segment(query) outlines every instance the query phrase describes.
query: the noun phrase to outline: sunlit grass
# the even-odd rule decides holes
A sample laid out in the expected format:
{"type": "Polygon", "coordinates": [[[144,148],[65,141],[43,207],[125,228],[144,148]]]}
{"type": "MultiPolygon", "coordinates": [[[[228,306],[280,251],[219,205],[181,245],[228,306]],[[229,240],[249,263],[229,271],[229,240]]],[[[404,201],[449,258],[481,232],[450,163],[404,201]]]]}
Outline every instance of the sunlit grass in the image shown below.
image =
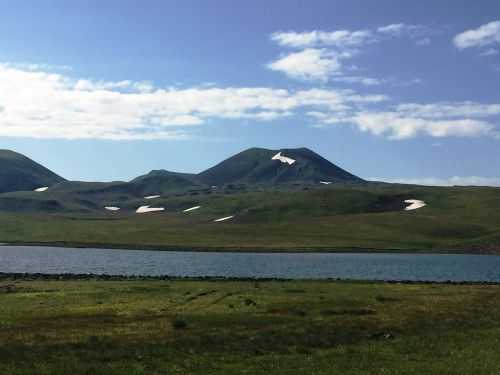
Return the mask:
{"type": "Polygon", "coordinates": [[[28,281],[3,280],[0,285],[0,373],[5,374],[81,374],[246,373],[255,374],[272,371],[278,373],[363,374],[470,374],[491,374],[500,371],[495,348],[500,342],[500,286],[472,286],[300,281],[253,282],[233,281],[28,281]],[[445,366],[454,366],[455,372],[445,366]]]}

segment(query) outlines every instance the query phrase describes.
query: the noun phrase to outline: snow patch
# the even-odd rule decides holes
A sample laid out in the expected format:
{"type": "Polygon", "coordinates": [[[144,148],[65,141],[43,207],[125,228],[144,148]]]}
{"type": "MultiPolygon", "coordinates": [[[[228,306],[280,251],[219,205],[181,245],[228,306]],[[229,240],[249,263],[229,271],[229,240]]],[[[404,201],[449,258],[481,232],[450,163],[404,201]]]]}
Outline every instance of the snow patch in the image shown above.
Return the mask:
{"type": "Polygon", "coordinates": [[[329,185],[333,183],[330,181],[321,181],[319,182],[320,184],[329,185]]]}
{"type": "Polygon", "coordinates": [[[183,210],[183,212],[188,212],[196,210],[200,208],[202,206],[196,206],[183,210]]]}
{"type": "Polygon", "coordinates": [[[34,190],[36,192],[42,192],[47,191],[49,187],[40,187],[34,190]]]}
{"type": "Polygon", "coordinates": [[[412,199],[409,199],[404,201],[404,202],[410,204],[410,205],[405,208],[406,211],[418,209],[423,207],[427,205],[424,201],[420,200],[412,199]]]}
{"type": "Polygon", "coordinates": [[[144,199],[149,200],[149,199],[153,199],[160,198],[160,195],[153,195],[149,196],[145,196],[144,199]]]}
{"type": "Polygon", "coordinates": [[[279,152],[271,158],[273,159],[271,160],[278,160],[283,163],[285,163],[291,165],[295,163],[297,161],[295,160],[281,155],[281,152],[279,152]]]}
{"type": "Polygon", "coordinates": [[[104,206],[105,210],[112,211],[119,211],[120,209],[120,207],[112,206],[105,206],[105,208],[104,206]]]}
{"type": "Polygon", "coordinates": [[[233,216],[229,216],[221,218],[214,220],[214,222],[220,222],[232,219],[233,217],[234,219],[234,214],[233,216]]]}
{"type": "Polygon", "coordinates": [[[166,210],[162,207],[160,207],[154,208],[156,207],[151,207],[148,205],[144,206],[142,206],[137,209],[136,212],[137,213],[141,214],[144,213],[155,212],[162,211],[166,210]]]}

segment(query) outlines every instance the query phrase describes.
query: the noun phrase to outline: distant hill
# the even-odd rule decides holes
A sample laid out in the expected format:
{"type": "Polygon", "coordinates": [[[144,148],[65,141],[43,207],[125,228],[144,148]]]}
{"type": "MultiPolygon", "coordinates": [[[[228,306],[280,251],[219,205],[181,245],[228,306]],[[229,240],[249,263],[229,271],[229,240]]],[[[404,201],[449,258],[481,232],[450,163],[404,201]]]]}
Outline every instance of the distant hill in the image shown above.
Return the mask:
{"type": "Polygon", "coordinates": [[[26,190],[29,191],[42,187],[51,186],[57,183],[64,181],[64,179],[46,168],[23,155],[9,150],[0,150],[0,193],[26,190]]]}
{"type": "Polygon", "coordinates": [[[187,192],[191,190],[206,189],[207,187],[202,184],[197,182],[197,177],[193,174],[177,173],[164,170],[154,170],[146,174],[138,177],[129,182],[116,181],[112,182],[95,182],[73,181],[66,181],[55,185],[50,189],[49,193],[76,195],[97,201],[101,200],[105,202],[114,201],[124,201],[130,199],[140,198],[151,195],[167,195],[172,193],[187,192]]]}
{"type": "Polygon", "coordinates": [[[159,196],[162,200],[175,196],[198,196],[208,194],[232,194],[264,190],[301,190],[313,185],[320,187],[321,183],[337,185],[364,183],[362,179],[344,170],[306,148],[273,150],[253,148],[242,152],[199,174],[181,173],[164,170],[155,170],[127,182],[122,181],[104,182],[67,181],[22,155],[9,151],[0,151],[0,210],[11,212],[79,212],[102,211],[107,206],[116,206],[123,208],[121,212],[134,211],[137,206],[151,202],[143,200],[146,196],[159,196]],[[36,192],[32,190],[46,186],[50,188],[43,192],[36,192]],[[216,185],[216,189],[211,188],[216,185]]]}
{"type": "Polygon", "coordinates": [[[179,191],[187,191],[185,190],[204,188],[203,184],[199,182],[197,175],[186,173],[180,173],[163,170],[154,170],[146,174],[138,177],[134,179],[129,183],[133,188],[134,191],[140,194],[145,195],[164,194],[179,191]]]}
{"type": "Polygon", "coordinates": [[[222,185],[231,183],[242,184],[269,184],[314,183],[344,183],[363,182],[363,180],[339,167],[312,151],[306,148],[272,150],[260,148],[251,148],[233,156],[213,167],[197,175],[201,181],[209,185],[222,185]]]}

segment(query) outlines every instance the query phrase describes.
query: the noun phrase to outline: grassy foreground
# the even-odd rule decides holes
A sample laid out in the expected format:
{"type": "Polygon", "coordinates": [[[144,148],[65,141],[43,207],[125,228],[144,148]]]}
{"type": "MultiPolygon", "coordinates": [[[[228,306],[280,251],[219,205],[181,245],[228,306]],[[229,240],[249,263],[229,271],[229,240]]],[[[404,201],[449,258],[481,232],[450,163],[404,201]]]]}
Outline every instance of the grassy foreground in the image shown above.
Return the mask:
{"type": "Polygon", "coordinates": [[[229,374],[440,374],[499,374],[498,349],[500,342],[500,285],[442,285],[299,281],[99,281],[46,281],[5,279],[0,282],[0,374],[229,374]]]}

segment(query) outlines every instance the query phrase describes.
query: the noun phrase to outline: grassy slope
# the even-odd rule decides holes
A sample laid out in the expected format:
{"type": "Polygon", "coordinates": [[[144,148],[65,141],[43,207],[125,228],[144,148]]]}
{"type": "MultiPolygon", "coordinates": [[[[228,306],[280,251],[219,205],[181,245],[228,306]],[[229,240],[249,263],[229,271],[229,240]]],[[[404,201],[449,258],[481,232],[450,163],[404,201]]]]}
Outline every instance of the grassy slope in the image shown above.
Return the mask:
{"type": "Polygon", "coordinates": [[[14,374],[211,374],[410,374],[475,374],[479,375],[500,373],[497,348],[500,343],[500,286],[407,285],[397,284],[295,281],[291,282],[197,281],[32,281],[2,280],[0,284],[0,373],[7,375],[14,374]],[[173,328],[174,319],[185,321],[186,328],[173,328]]]}
{"type": "MultiPolygon", "coordinates": [[[[153,201],[130,200],[123,204],[124,212],[107,214],[102,211],[85,214],[22,214],[0,213],[0,242],[60,242],[85,245],[170,248],[174,247],[189,248],[278,249],[314,249],[356,248],[441,250],[461,248],[477,251],[484,250],[498,251],[500,243],[500,188],[430,188],[392,185],[351,188],[331,188],[294,192],[259,192],[235,194],[216,194],[173,197],[153,201]],[[167,207],[166,213],[141,215],[134,214],[133,209],[144,203],[167,207]],[[412,212],[402,211],[402,199],[415,198],[426,200],[428,206],[412,212]],[[233,214],[237,216],[232,222],[214,223],[212,219],[233,214]],[[200,210],[184,215],[181,210],[199,204],[203,206],[200,210]]],[[[40,194],[36,197],[51,197],[40,194]]],[[[69,201],[68,205],[77,203],[69,201]]]]}

